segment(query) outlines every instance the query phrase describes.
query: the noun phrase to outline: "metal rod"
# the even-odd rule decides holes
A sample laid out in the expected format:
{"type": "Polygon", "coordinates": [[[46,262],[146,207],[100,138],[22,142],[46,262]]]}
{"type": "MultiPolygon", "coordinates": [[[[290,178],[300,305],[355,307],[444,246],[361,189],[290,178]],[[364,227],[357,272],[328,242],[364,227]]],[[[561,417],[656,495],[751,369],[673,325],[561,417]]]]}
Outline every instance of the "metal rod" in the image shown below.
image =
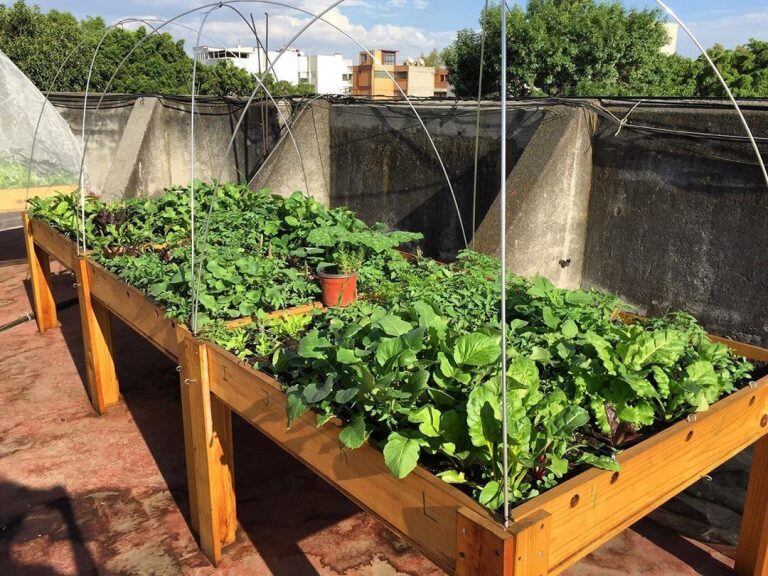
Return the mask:
{"type": "Polygon", "coordinates": [[[504,526],[509,527],[509,456],[508,433],[507,396],[507,348],[506,337],[507,333],[506,316],[506,185],[507,179],[506,166],[507,112],[506,108],[507,100],[507,11],[504,1],[501,5],[501,150],[500,164],[501,168],[500,211],[501,296],[501,312],[500,316],[501,332],[501,377],[503,454],[502,459],[503,468],[504,526]]]}
{"type": "Polygon", "coordinates": [[[476,131],[474,155],[473,178],[472,217],[472,249],[475,250],[476,219],[477,211],[478,164],[480,133],[481,104],[482,94],[485,52],[486,34],[485,27],[488,9],[489,0],[485,0],[481,21],[481,45],[477,103],[476,122],[476,131]]]}
{"type": "MultiPolygon", "coordinates": [[[[195,126],[196,83],[198,58],[194,58],[193,65],[191,87],[191,107],[190,130],[190,272],[193,273],[195,268],[195,254],[196,250],[195,241],[195,126]]],[[[214,6],[206,12],[199,27],[195,43],[195,47],[199,46],[200,38],[206,22],[211,14],[222,6],[214,6]]],[[[197,334],[197,309],[193,307],[190,323],[190,327],[193,334],[197,334]]],[[[197,299],[196,292],[196,284],[194,280],[194,275],[190,277],[190,294],[194,303],[197,299]]]]}
{"type": "Polygon", "coordinates": [[[768,186],[768,172],[755,139],[738,103],[732,93],[727,83],[707,52],[692,32],[682,20],[678,17],[674,11],[661,0],[656,0],[657,4],[663,8],[683,29],[700,51],[714,72],[727,94],[736,111],[747,134],[758,161],[762,174],[767,186],[768,186]]]}

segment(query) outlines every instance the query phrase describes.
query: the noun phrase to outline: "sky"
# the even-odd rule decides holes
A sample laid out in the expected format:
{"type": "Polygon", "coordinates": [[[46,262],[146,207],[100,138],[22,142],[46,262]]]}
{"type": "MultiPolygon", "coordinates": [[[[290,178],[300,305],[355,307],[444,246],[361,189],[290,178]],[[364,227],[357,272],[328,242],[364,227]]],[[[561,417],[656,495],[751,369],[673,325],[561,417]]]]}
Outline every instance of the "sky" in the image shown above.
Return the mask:
{"type": "MultiPolygon", "coordinates": [[[[485,0],[346,0],[325,16],[329,21],[354,37],[369,49],[382,48],[399,50],[401,59],[448,46],[460,28],[478,28],[478,18],[485,0]]],[[[665,0],[707,48],[718,42],[729,48],[752,39],[768,40],[768,0],[665,0]]],[[[213,0],[122,0],[118,2],[102,0],[35,0],[42,10],[55,9],[73,12],[78,17],[101,15],[109,24],[127,17],[157,18],[166,19],[211,2],[213,0]]],[[[264,34],[264,11],[270,13],[270,48],[280,48],[307,22],[307,14],[267,3],[245,1],[235,4],[248,18],[252,12],[259,33],[264,34]]],[[[234,46],[253,44],[252,34],[237,14],[227,7],[213,11],[206,21],[201,44],[234,46]]],[[[326,24],[318,23],[309,29],[293,46],[314,54],[340,52],[352,58],[360,50],[357,44],[326,24]]],[[[177,21],[185,27],[170,25],[164,29],[185,42],[188,49],[195,44],[195,33],[203,19],[204,11],[188,15],[177,21]]],[[[315,13],[328,7],[335,0],[281,0],[285,3],[315,13]]],[[[677,53],[695,57],[699,52],[681,30],[677,53]]],[[[635,7],[655,7],[654,0],[623,0],[624,5],[635,7]]]]}

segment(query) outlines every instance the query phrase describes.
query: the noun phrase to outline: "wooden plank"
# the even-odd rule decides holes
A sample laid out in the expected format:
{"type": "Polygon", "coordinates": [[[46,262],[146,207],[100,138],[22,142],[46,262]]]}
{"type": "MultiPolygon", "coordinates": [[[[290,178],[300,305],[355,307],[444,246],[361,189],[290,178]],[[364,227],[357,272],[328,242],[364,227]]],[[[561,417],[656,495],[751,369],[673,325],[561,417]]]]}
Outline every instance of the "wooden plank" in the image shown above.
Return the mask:
{"type": "Polygon", "coordinates": [[[727,346],[737,355],[745,357],[749,360],[756,361],[768,362],[768,350],[754,345],[739,342],[726,338],[709,334],[708,337],[712,342],[721,343],[727,346]]]}
{"type": "Polygon", "coordinates": [[[115,366],[110,314],[105,306],[91,297],[91,279],[86,260],[80,257],[76,271],[78,297],[85,355],[86,376],[90,399],[95,410],[100,414],[104,414],[107,409],[119,402],[119,386],[115,366]]]}
{"type": "Polygon", "coordinates": [[[53,196],[59,192],[68,194],[79,188],[75,185],[65,185],[61,185],[46,187],[24,188],[12,188],[0,189],[0,212],[13,212],[26,211],[27,199],[36,197],[47,198],[53,196]]]}
{"type": "Polygon", "coordinates": [[[270,437],[284,449],[307,465],[332,485],[361,506],[375,515],[393,530],[403,535],[440,567],[452,573],[455,569],[456,527],[458,509],[464,507],[488,518],[488,513],[470,497],[420,467],[403,480],[395,479],[385,464],[381,452],[370,445],[352,451],[342,447],[338,437],[342,426],[340,422],[331,422],[318,430],[314,414],[308,413],[293,423],[289,430],[286,425],[285,397],[277,381],[239,362],[237,358],[213,344],[207,344],[211,392],[250,423],[270,437]]]}
{"type": "Polygon", "coordinates": [[[28,216],[25,212],[22,216],[27,255],[30,271],[30,280],[32,289],[35,318],[39,333],[43,334],[47,330],[58,326],[56,305],[53,295],[49,255],[35,243],[34,229],[28,216]]]}
{"type": "Polygon", "coordinates": [[[502,526],[473,510],[462,507],[457,511],[456,554],[456,576],[509,576],[509,571],[505,572],[505,567],[511,567],[514,563],[514,543],[512,537],[502,526]]]}
{"type": "Polygon", "coordinates": [[[35,242],[40,247],[70,270],[75,271],[78,265],[78,250],[75,242],[60,232],[54,229],[47,223],[41,220],[34,219],[30,219],[29,222],[35,242]]]}
{"type": "Polygon", "coordinates": [[[236,519],[232,457],[231,413],[228,407],[211,394],[209,383],[208,354],[207,346],[198,342],[182,328],[178,332],[180,357],[182,363],[181,384],[185,398],[184,408],[187,412],[185,418],[185,442],[191,446],[191,468],[194,476],[195,506],[190,513],[197,518],[192,522],[197,528],[201,548],[213,564],[220,562],[222,546],[235,540],[236,519]]]}
{"type": "Polygon", "coordinates": [[[768,376],[754,385],[741,390],[715,404],[708,411],[697,414],[695,418],[680,422],[620,454],[621,471],[616,473],[595,469],[588,470],[512,510],[512,519],[518,522],[543,509],[552,516],[549,571],[553,575],[559,573],[641,518],[768,433],[768,376]]]}
{"type": "Polygon", "coordinates": [[[163,308],[153,302],[141,291],[125,282],[88,258],[87,263],[91,280],[91,294],[111,311],[173,360],[178,361],[178,343],[176,333],[177,323],[166,316],[163,308]]]}
{"type": "Polygon", "coordinates": [[[763,576],[768,575],[768,436],[764,436],[757,442],[752,464],[748,489],[739,537],[736,557],[735,572],[738,576],[763,576]]]}
{"type": "MultiPolygon", "coordinates": [[[[319,302],[286,309],[266,314],[268,318],[273,318],[286,317],[310,313],[315,310],[322,309],[323,305],[319,302]]],[[[231,329],[248,325],[254,322],[255,318],[253,316],[250,316],[226,322],[226,326],[231,329]]]]}
{"type": "Polygon", "coordinates": [[[456,576],[546,576],[548,567],[549,541],[551,518],[545,511],[539,511],[505,530],[503,526],[471,510],[462,507],[458,512],[457,528],[456,576]]]}

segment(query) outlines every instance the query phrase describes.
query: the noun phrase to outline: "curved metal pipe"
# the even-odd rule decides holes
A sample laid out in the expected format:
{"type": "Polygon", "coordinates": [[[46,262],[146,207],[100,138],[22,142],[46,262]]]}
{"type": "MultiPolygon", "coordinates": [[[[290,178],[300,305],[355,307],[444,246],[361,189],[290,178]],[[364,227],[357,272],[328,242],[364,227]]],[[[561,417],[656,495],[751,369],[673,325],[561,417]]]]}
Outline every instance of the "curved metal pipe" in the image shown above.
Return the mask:
{"type": "MultiPolygon", "coordinates": [[[[409,106],[419,122],[427,137],[440,165],[449,188],[457,215],[465,246],[468,247],[468,240],[457,198],[445,165],[433,139],[423,120],[410,99],[402,89],[388,70],[383,70],[396,87],[409,106]]],[[[313,18],[285,45],[290,46],[307,29],[317,21],[321,21],[335,29],[357,45],[375,61],[373,54],[355,37],[323,17],[327,12],[340,4],[345,0],[338,0],[318,14],[280,2],[267,2],[269,3],[295,10],[313,18]]],[[[243,116],[241,116],[240,121],[236,124],[234,132],[224,157],[228,156],[233,144],[235,135],[241,124],[243,116]]],[[[249,107],[255,95],[255,89],[245,106],[249,107]]],[[[232,3],[248,2],[261,0],[231,0],[232,3]]],[[[273,69],[276,59],[268,71],[273,69]]],[[[223,175],[224,163],[223,161],[221,172],[223,175]]],[[[285,48],[278,57],[284,53],[285,48]]]]}
{"type": "MultiPolygon", "coordinates": [[[[196,78],[198,60],[196,56],[193,61],[191,88],[190,144],[190,254],[190,271],[194,271],[195,267],[195,254],[196,250],[195,241],[195,184],[194,180],[195,164],[195,112],[196,78]]],[[[199,45],[200,38],[206,22],[211,14],[222,6],[218,5],[210,8],[205,14],[198,30],[195,43],[195,47],[199,45]]],[[[193,334],[197,333],[197,308],[193,306],[190,323],[193,334]]],[[[194,303],[196,300],[196,285],[193,278],[191,278],[190,293],[194,303]]]]}
{"type": "Polygon", "coordinates": [[[658,5],[681,26],[700,51],[714,72],[727,94],[736,111],[747,134],[760,166],[767,188],[768,186],[768,172],[759,149],[752,132],[746,120],[738,103],[732,93],[730,88],[717,67],[707,52],[692,32],[682,20],[678,17],[674,11],[661,0],[655,0],[658,5]]]}

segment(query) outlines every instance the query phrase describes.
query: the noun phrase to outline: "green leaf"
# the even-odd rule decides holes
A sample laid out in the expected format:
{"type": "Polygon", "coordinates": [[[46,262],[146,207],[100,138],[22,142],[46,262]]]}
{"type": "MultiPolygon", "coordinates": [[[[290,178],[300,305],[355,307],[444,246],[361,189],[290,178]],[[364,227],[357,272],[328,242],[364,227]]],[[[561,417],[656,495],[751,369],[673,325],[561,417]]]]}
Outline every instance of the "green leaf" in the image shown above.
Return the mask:
{"type": "Polygon", "coordinates": [[[509,365],[507,375],[519,389],[532,391],[539,387],[539,375],[538,368],[533,360],[523,357],[517,357],[509,365]]]}
{"type": "Polygon", "coordinates": [[[445,482],[451,484],[462,484],[466,483],[465,473],[450,469],[438,473],[437,476],[445,482]]]}
{"type": "Polygon", "coordinates": [[[496,336],[491,336],[478,332],[469,334],[465,334],[459,337],[456,341],[453,352],[453,359],[458,366],[465,365],[480,367],[488,365],[498,360],[500,353],[500,337],[496,336]]]}
{"type": "Polygon", "coordinates": [[[578,463],[589,465],[601,469],[612,471],[620,471],[620,465],[616,460],[607,456],[599,456],[589,453],[583,453],[577,462],[578,463]]]}
{"type": "Polygon", "coordinates": [[[302,394],[307,404],[312,405],[320,402],[330,395],[334,383],[333,375],[329,374],[326,379],[323,385],[318,385],[316,381],[311,382],[304,387],[302,394]]]}
{"type": "Polygon", "coordinates": [[[286,400],[287,418],[287,427],[290,428],[293,422],[304,414],[308,408],[301,395],[295,387],[294,389],[288,392],[286,400]]]}
{"type": "Polygon", "coordinates": [[[411,413],[408,417],[408,421],[419,425],[419,431],[426,436],[434,438],[440,436],[440,428],[441,412],[435,407],[429,404],[421,407],[418,411],[411,413]]]}
{"type": "Polygon", "coordinates": [[[490,383],[485,383],[474,388],[470,393],[467,403],[467,424],[471,441],[474,446],[483,447],[490,443],[495,443],[501,441],[501,410],[499,392],[498,388],[490,383]]]}
{"type": "Polygon", "coordinates": [[[558,434],[565,436],[570,436],[577,429],[585,425],[589,422],[589,415],[586,410],[579,406],[573,405],[569,405],[556,415],[553,422],[555,428],[558,434]]]}
{"type": "Polygon", "coordinates": [[[628,383],[631,388],[640,398],[653,397],[657,396],[656,390],[647,379],[634,375],[628,375],[624,380],[628,383]]]}
{"type": "Polygon", "coordinates": [[[304,358],[326,359],[326,354],[320,350],[330,348],[330,342],[324,338],[320,338],[318,330],[312,330],[301,339],[298,349],[298,355],[304,358]]]}
{"type": "Polygon", "coordinates": [[[575,321],[569,318],[563,322],[561,328],[561,332],[565,338],[571,339],[576,337],[579,333],[579,329],[575,321]]]}
{"type": "Polygon", "coordinates": [[[337,349],[336,358],[337,362],[348,365],[355,364],[360,362],[360,358],[356,356],[355,351],[350,349],[341,347],[337,349]]]}
{"type": "Polygon", "coordinates": [[[347,388],[349,389],[339,390],[335,395],[335,399],[336,403],[341,404],[346,404],[350,402],[358,396],[359,392],[359,388],[347,388]]]}
{"type": "Polygon", "coordinates": [[[369,433],[366,429],[364,417],[362,414],[357,414],[352,419],[348,425],[340,432],[339,439],[344,445],[352,449],[360,448],[368,439],[369,433]]]}
{"type": "Polygon", "coordinates": [[[503,489],[500,483],[496,481],[490,481],[484,486],[479,495],[478,499],[481,504],[492,510],[498,509],[504,503],[503,489]]]}
{"type": "Polygon", "coordinates": [[[390,336],[399,336],[404,334],[411,330],[413,326],[398,316],[392,315],[387,315],[382,318],[373,324],[374,327],[378,327],[386,334],[390,336]]]}
{"type": "Polygon", "coordinates": [[[671,366],[681,357],[685,349],[686,339],[685,334],[676,330],[665,330],[641,334],[636,340],[627,347],[623,360],[625,364],[633,369],[638,370],[650,364],[658,364],[664,366],[671,366]]]}
{"type": "Polygon", "coordinates": [[[404,342],[399,338],[391,338],[387,339],[381,340],[376,350],[375,357],[378,363],[383,366],[401,354],[405,349],[404,342]]]}
{"type": "Polygon", "coordinates": [[[389,436],[383,451],[385,462],[393,475],[399,479],[405,478],[411,472],[416,468],[420,453],[420,449],[418,441],[404,436],[396,432],[392,432],[389,436]]]}
{"type": "Polygon", "coordinates": [[[554,330],[559,326],[560,322],[560,318],[555,315],[550,307],[547,306],[542,309],[542,318],[546,326],[554,330]]]}
{"type": "Polygon", "coordinates": [[[530,355],[529,356],[530,359],[543,364],[548,364],[551,360],[551,355],[548,349],[538,346],[534,346],[530,355]]]}

